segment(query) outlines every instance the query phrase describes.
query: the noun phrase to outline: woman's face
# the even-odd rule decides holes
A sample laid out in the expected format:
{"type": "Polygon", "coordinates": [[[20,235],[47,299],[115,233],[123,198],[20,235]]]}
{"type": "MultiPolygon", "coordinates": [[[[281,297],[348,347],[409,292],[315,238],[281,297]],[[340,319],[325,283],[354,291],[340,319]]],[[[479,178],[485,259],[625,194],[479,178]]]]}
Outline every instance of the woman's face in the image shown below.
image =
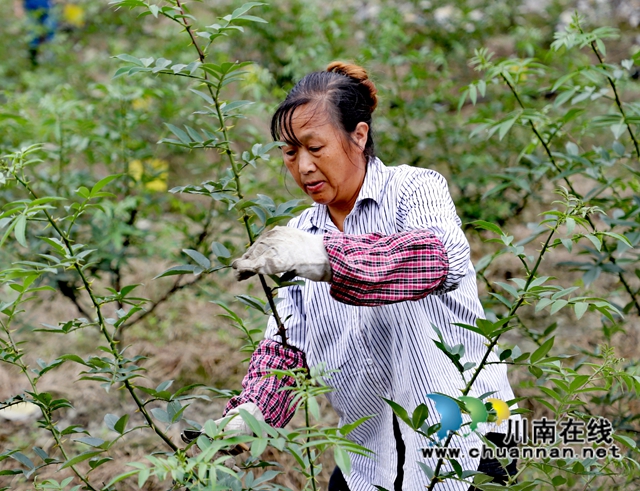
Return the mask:
{"type": "Polygon", "coordinates": [[[365,176],[366,162],[363,152],[366,142],[369,128],[366,123],[359,123],[351,136],[352,141],[345,137],[342,131],[331,123],[330,117],[320,106],[313,104],[305,104],[294,111],[290,128],[302,145],[288,144],[282,148],[284,161],[289,171],[300,188],[316,202],[328,206],[333,216],[346,216],[353,208],[365,176]]]}

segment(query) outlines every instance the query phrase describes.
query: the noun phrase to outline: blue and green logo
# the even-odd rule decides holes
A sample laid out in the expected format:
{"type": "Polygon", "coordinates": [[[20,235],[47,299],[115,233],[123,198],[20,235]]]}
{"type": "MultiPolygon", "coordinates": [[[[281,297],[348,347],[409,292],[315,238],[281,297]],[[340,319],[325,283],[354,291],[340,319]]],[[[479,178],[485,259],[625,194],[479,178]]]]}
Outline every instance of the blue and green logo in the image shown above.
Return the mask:
{"type": "MultiPolygon", "coordinates": [[[[440,423],[441,427],[437,433],[438,439],[444,439],[447,435],[449,431],[456,432],[461,428],[463,422],[462,417],[461,402],[471,418],[470,430],[474,431],[477,427],[478,423],[483,423],[488,421],[488,411],[484,402],[479,398],[468,396],[462,396],[457,400],[449,396],[442,394],[433,393],[426,396],[435,402],[436,409],[440,415],[441,419],[440,423]]],[[[499,425],[510,417],[511,412],[505,401],[495,398],[488,398],[485,400],[491,404],[496,413],[497,419],[496,423],[499,425]]]]}

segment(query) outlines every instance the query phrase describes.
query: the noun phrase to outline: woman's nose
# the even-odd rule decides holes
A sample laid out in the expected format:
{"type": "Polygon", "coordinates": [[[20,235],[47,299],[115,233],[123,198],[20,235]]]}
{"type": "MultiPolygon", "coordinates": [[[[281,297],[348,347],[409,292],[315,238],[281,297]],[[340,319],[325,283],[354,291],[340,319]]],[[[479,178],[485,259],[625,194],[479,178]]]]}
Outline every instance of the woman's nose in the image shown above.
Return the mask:
{"type": "Polygon", "coordinates": [[[301,154],[299,157],[299,170],[300,174],[306,174],[314,172],[316,169],[315,163],[313,161],[313,157],[309,153],[305,152],[301,152],[301,154]]]}

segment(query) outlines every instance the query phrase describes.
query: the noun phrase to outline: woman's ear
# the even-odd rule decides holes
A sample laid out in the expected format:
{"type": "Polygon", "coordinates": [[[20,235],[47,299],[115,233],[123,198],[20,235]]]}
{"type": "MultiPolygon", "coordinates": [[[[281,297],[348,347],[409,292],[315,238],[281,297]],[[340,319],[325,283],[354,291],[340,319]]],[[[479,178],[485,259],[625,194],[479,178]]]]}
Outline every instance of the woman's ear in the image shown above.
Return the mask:
{"type": "Polygon", "coordinates": [[[368,136],[369,128],[368,124],[364,122],[359,122],[356,127],[352,134],[352,139],[358,146],[362,151],[365,148],[368,136]]]}

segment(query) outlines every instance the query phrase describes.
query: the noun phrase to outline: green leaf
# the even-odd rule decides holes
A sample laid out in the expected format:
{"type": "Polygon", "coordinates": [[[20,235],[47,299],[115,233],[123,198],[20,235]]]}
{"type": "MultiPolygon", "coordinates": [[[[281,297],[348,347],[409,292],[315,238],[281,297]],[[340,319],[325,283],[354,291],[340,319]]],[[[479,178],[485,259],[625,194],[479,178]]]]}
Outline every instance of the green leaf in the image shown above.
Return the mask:
{"type": "Polygon", "coordinates": [[[412,421],[409,417],[407,411],[401,406],[393,401],[388,399],[384,398],[383,399],[392,409],[395,414],[412,429],[416,429],[412,425],[412,421]]]}
{"type": "Polygon", "coordinates": [[[429,466],[422,462],[417,462],[429,480],[432,480],[434,477],[434,471],[429,466]]]}
{"type": "Polygon", "coordinates": [[[17,242],[21,245],[26,248],[27,247],[26,236],[25,237],[26,230],[27,218],[25,214],[20,214],[16,220],[15,229],[15,235],[17,242]]]}
{"type": "Polygon", "coordinates": [[[469,84],[468,89],[469,97],[473,105],[475,106],[477,101],[477,88],[475,84],[469,84]]]}
{"type": "Polygon", "coordinates": [[[601,242],[599,238],[594,235],[590,234],[588,234],[583,237],[585,237],[590,241],[591,241],[595,248],[599,251],[601,250],[601,242]]]}
{"type": "Polygon", "coordinates": [[[561,299],[553,302],[553,303],[550,310],[550,314],[554,314],[562,308],[568,304],[568,300],[561,299]]]}
{"type": "Polygon", "coordinates": [[[242,303],[248,306],[264,313],[266,307],[265,302],[255,297],[248,295],[238,295],[234,297],[242,303]]]}
{"type": "Polygon", "coordinates": [[[70,467],[87,460],[91,458],[104,452],[102,449],[97,451],[91,451],[83,453],[73,458],[66,461],[59,469],[60,470],[70,467]]]}
{"type": "Polygon", "coordinates": [[[211,266],[210,260],[198,251],[190,249],[183,249],[182,251],[190,257],[204,270],[209,269],[211,266]]]}
{"type": "Polygon", "coordinates": [[[225,114],[237,109],[253,104],[253,101],[239,100],[224,105],[221,109],[225,114]]]}
{"type": "Polygon", "coordinates": [[[218,257],[227,258],[231,257],[231,254],[229,250],[222,244],[218,242],[213,242],[211,245],[211,249],[214,254],[218,257]]]}
{"type": "Polygon", "coordinates": [[[90,193],[90,197],[95,197],[98,192],[108,184],[114,180],[120,177],[121,177],[122,174],[116,174],[114,175],[110,175],[102,179],[95,184],[92,188],[90,193]]]}
{"type": "Polygon", "coordinates": [[[199,275],[204,271],[200,266],[190,265],[181,265],[179,266],[175,266],[170,268],[154,278],[155,279],[163,277],[176,275],[189,274],[199,275]]]}
{"type": "Polygon", "coordinates": [[[160,408],[152,408],[151,410],[151,414],[157,419],[161,422],[167,424],[171,424],[172,422],[167,412],[167,411],[164,410],[160,408]]]}
{"type": "Polygon", "coordinates": [[[214,99],[211,96],[211,95],[195,89],[188,89],[192,92],[199,96],[211,105],[214,105],[215,103],[214,99]]]}
{"type": "Polygon", "coordinates": [[[125,414],[125,415],[118,419],[115,423],[113,427],[114,430],[118,433],[122,435],[124,434],[126,430],[126,426],[129,418],[129,414],[125,414]]]}
{"type": "Polygon", "coordinates": [[[477,228],[484,229],[492,232],[496,234],[501,236],[504,235],[504,234],[500,228],[500,227],[492,223],[485,221],[481,220],[477,220],[473,222],[470,222],[477,228]]]}
{"type": "Polygon", "coordinates": [[[420,428],[425,421],[429,417],[429,412],[428,407],[424,404],[419,404],[415,409],[412,415],[413,428],[420,428]]]}
{"type": "Polygon", "coordinates": [[[520,117],[514,117],[504,122],[499,125],[499,140],[502,140],[504,137],[512,127],[514,124],[519,118],[520,117]]]}
{"type": "Polygon", "coordinates": [[[105,426],[106,424],[107,428],[113,431],[117,431],[115,429],[115,425],[119,420],[121,418],[116,415],[112,414],[106,414],[104,418],[105,426]]]}
{"type": "Polygon", "coordinates": [[[632,243],[631,243],[627,237],[621,234],[616,233],[612,232],[603,232],[603,235],[609,236],[616,239],[621,242],[630,247],[633,247],[632,243]]]}
{"type": "Polygon", "coordinates": [[[251,444],[251,455],[256,458],[260,456],[265,450],[267,446],[268,442],[268,438],[258,438],[253,440],[251,444]]]}
{"type": "Polygon", "coordinates": [[[104,445],[105,441],[99,438],[89,437],[82,437],[75,440],[74,441],[86,444],[87,445],[94,447],[100,447],[103,443],[104,445]]]}
{"type": "Polygon", "coordinates": [[[530,363],[535,363],[540,360],[549,352],[553,345],[555,337],[551,337],[532,353],[530,359],[530,363]]]}
{"type": "Polygon", "coordinates": [[[320,420],[320,409],[317,401],[315,397],[309,397],[307,400],[308,409],[311,414],[317,421],[320,420]]]}
{"type": "Polygon", "coordinates": [[[128,62],[132,63],[138,66],[143,66],[143,64],[140,59],[135,57],[128,54],[123,54],[115,56],[115,58],[128,62]]]}
{"type": "Polygon", "coordinates": [[[265,3],[257,2],[249,2],[244,4],[240,7],[234,10],[230,17],[232,18],[230,19],[236,19],[241,16],[243,15],[251,9],[257,6],[261,6],[266,5],[265,3]]]}
{"type": "Polygon", "coordinates": [[[138,478],[138,486],[141,490],[150,476],[150,469],[146,468],[140,470],[138,478]]]}
{"type": "Polygon", "coordinates": [[[239,17],[237,17],[237,20],[241,20],[240,19],[254,22],[259,23],[268,23],[267,21],[259,17],[251,15],[243,15],[239,17]]]}
{"type": "Polygon", "coordinates": [[[636,443],[633,439],[626,436],[621,435],[617,434],[615,434],[611,437],[615,440],[621,443],[622,443],[632,449],[636,449],[637,448],[637,444],[636,443]]]}
{"type": "Polygon", "coordinates": [[[186,132],[179,128],[171,124],[167,123],[165,123],[165,124],[175,136],[177,136],[179,140],[183,143],[188,144],[193,142],[186,132]]]}
{"type": "Polygon", "coordinates": [[[339,467],[343,474],[348,475],[351,471],[351,462],[350,457],[347,452],[343,448],[339,446],[334,446],[334,458],[337,466],[339,467]]]}
{"type": "Polygon", "coordinates": [[[255,435],[262,435],[263,433],[262,429],[259,422],[257,420],[252,414],[247,411],[243,409],[239,409],[239,415],[249,427],[255,435]]]}
{"type": "Polygon", "coordinates": [[[585,302],[576,302],[574,305],[574,311],[577,319],[579,320],[584,314],[584,313],[588,310],[589,304],[585,302]]]}
{"type": "Polygon", "coordinates": [[[113,460],[113,458],[109,457],[104,457],[106,458],[97,459],[99,458],[89,460],[89,465],[92,470],[104,464],[113,460]]]}
{"type": "Polygon", "coordinates": [[[352,423],[346,424],[340,427],[339,430],[341,434],[345,436],[348,434],[367,420],[372,418],[372,416],[365,416],[352,423]]]}
{"type": "Polygon", "coordinates": [[[103,489],[105,488],[109,488],[118,482],[119,482],[130,477],[134,476],[139,473],[139,470],[135,470],[133,471],[127,472],[119,475],[113,478],[103,489]]]}
{"type": "Polygon", "coordinates": [[[24,465],[28,468],[30,469],[34,469],[35,465],[27,456],[20,452],[15,452],[9,456],[24,465]]]}

